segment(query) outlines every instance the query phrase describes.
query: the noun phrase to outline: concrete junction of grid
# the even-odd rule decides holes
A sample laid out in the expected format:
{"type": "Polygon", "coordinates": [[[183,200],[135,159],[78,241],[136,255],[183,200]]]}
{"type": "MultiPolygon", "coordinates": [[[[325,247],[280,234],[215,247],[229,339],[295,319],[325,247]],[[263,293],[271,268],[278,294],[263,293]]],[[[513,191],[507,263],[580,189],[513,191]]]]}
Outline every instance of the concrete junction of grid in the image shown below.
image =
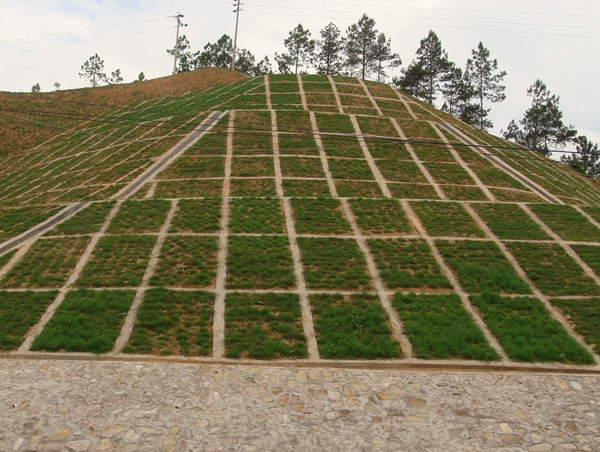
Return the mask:
{"type": "MultiPolygon", "coordinates": [[[[387,289],[364,235],[347,198],[339,195],[314,111],[309,111],[312,132],[331,198],[338,200],[353,234],[325,236],[355,240],[365,260],[374,291],[388,317],[393,338],[398,342],[404,356],[401,360],[370,362],[326,361],[320,357],[310,303],[311,294],[341,292],[308,289],[298,239],[317,235],[297,234],[290,197],[285,196],[279,142],[277,115],[270,98],[269,77],[263,79],[271,118],[272,153],[243,158],[273,157],[275,190],[282,204],[286,233],[292,255],[296,288],[279,292],[298,293],[308,354],[307,360],[271,362],[233,361],[225,359],[225,303],[228,292],[264,293],[278,290],[227,290],[227,262],[232,173],[236,110],[214,112],[145,170],[112,196],[117,200],[98,232],[94,234],[57,296],[18,349],[0,360],[0,450],[152,450],[352,450],[459,451],[493,450],[522,451],[600,450],[600,365],[600,357],[534,283],[502,241],[489,228],[467,200],[459,202],[491,242],[495,243],[535,296],[574,339],[594,357],[595,366],[514,363],[469,300],[469,296],[436,247],[437,237],[430,236],[407,200],[398,200],[414,231],[414,235],[392,235],[388,238],[419,238],[427,242],[436,261],[472,319],[502,359],[493,365],[469,361],[427,361],[414,358],[411,344],[391,300],[395,292],[387,289]],[[212,357],[161,359],[123,354],[156,267],[180,198],[168,197],[171,204],[152,251],[140,285],[134,288],[135,296],[111,354],[102,358],[89,354],[48,354],[29,351],[34,339],[42,331],[75,283],[126,198],[152,199],[162,180],[159,173],[183,154],[227,115],[228,123],[220,225],[215,286],[204,290],[214,293],[212,357]]],[[[34,242],[48,231],[90,205],[83,202],[70,205],[46,222],[0,245],[0,253],[19,248],[0,272],[1,280],[23,257],[34,242]]],[[[469,145],[479,143],[441,118],[429,122],[454,158],[491,203],[498,200],[441,132],[443,127],[469,145]]],[[[546,202],[564,204],[566,199],[557,197],[537,181],[483,149],[472,148],[546,202]]],[[[516,204],[581,267],[584,274],[600,285],[600,279],[570,246],[580,244],[600,247],[600,243],[565,241],[553,231],[523,201],[516,204]]],[[[349,114],[358,142],[383,197],[393,199],[389,181],[383,176],[367,145],[355,114],[349,114]]],[[[443,203],[449,198],[408,143],[404,144],[410,156],[443,203]]],[[[396,91],[398,98],[414,120],[419,119],[411,107],[417,103],[396,91]]],[[[329,78],[339,113],[347,113],[333,79],[329,78]]],[[[384,115],[365,82],[359,82],[380,117],[384,115]]],[[[297,77],[303,110],[309,110],[301,76],[297,77]]],[[[389,119],[401,139],[407,139],[395,118],[389,119]]],[[[586,211],[576,207],[596,228],[600,226],[586,211]]]]}

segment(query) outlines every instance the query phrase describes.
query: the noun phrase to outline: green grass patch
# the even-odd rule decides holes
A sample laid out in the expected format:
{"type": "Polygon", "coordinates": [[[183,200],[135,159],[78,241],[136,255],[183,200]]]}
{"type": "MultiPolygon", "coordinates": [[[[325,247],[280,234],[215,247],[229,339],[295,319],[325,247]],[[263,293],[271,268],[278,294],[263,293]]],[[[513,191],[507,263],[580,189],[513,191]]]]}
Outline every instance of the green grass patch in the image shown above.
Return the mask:
{"type": "Polygon", "coordinates": [[[187,155],[225,155],[227,147],[227,133],[223,131],[206,133],[203,137],[184,153],[187,155]]]}
{"type": "Polygon", "coordinates": [[[590,277],[586,276],[582,268],[557,244],[513,243],[505,244],[535,285],[545,294],[558,296],[565,295],[600,295],[600,289],[590,277]]]}
{"type": "Polygon", "coordinates": [[[444,144],[436,143],[412,142],[411,145],[419,160],[427,162],[439,162],[456,163],[456,160],[452,154],[444,144]]]}
{"type": "Polygon", "coordinates": [[[332,85],[326,80],[323,82],[313,82],[303,83],[303,88],[306,93],[333,93],[332,85]]]}
{"type": "Polygon", "coordinates": [[[317,158],[286,157],[280,159],[281,170],[283,177],[301,177],[320,178],[324,178],[325,176],[322,165],[321,160],[317,158]]]}
{"type": "Polygon", "coordinates": [[[364,158],[364,152],[356,137],[336,135],[321,135],[321,140],[325,153],[330,157],[364,158]]]}
{"type": "Polygon", "coordinates": [[[397,121],[400,127],[408,139],[413,138],[427,139],[439,141],[441,139],[437,133],[427,121],[419,121],[411,119],[398,119],[397,121]]]}
{"type": "Polygon", "coordinates": [[[571,245],[571,247],[582,259],[596,274],[600,276],[600,247],[596,246],[588,245],[571,245]]]}
{"type": "Polygon", "coordinates": [[[277,119],[278,129],[281,133],[282,131],[293,132],[297,131],[300,129],[305,129],[302,131],[310,132],[312,129],[309,112],[303,112],[277,111],[277,119]]]}
{"type": "Polygon", "coordinates": [[[496,352],[487,342],[483,333],[476,325],[467,311],[462,305],[460,298],[457,294],[431,295],[404,294],[398,293],[394,297],[392,303],[394,307],[398,312],[403,323],[404,330],[413,347],[413,352],[416,357],[422,359],[450,359],[448,358],[488,361],[498,360],[499,356],[496,352]]]}
{"type": "Polygon", "coordinates": [[[170,291],[163,288],[148,290],[138,312],[135,325],[130,340],[122,352],[126,353],[160,355],[209,356],[212,351],[212,323],[214,294],[198,291],[170,291]]]}
{"type": "Polygon", "coordinates": [[[336,84],[336,88],[339,93],[360,95],[364,96],[365,92],[362,86],[360,85],[337,84],[336,84]]]}
{"type": "Polygon", "coordinates": [[[227,295],[226,301],[225,324],[225,341],[226,357],[236,359],[263,359],[306,358],[307,354],[306,343],[301,322],[301,313],[298,294],[253,294],[233,293],[227,295]]]}
{"type": "Polygon", "coordinates": [[[340,83],[351,84],[356,85],[360,85],[360,84],[359,80],[353,77],[343,76],[334,76],[332,77],[334,81],[335,83],[336,81],[336,85],[340,83]]]}
{"type": "Polygon", "coordinates": [[[10,238],[15,237],[44,221],[60,211],[62,207],[49,207],[27,206],[29,207],[9,208],[0,208],[0,244],[10,238]]]}
{"type": "Polygon", "coordinates": [[[57,238],[41,239],[35,242],[25,255],[8,273],[1,281],[0,287],[9,288],[35,288],[58,287],[62,286],[82,255],[88,242],[87,238],[73,237],[71,238],[57,238]]]}
{"type": "Polygon", "coordinates": [[[157,267],[151,281],[151,285],[156,286],[185,287],[205,288],[214,286],[216,274],[218,246],[216,237],[178,236],[170,236],[165,240],[157,267]]]}
{"type": "MultiPolygon", "coordinates": [[[[376,83],[370,84],[367,80],[366,83],[371,94],[375,97],[381,97],[391,99],[395,99],[397,104],[403,105],[398,100],[397,95],[392,88],[388,85],[380,83],[376,83]]],[[[392,102],[383,100],[383,102],[392,102]]]]}
{"type": "Polygon", "coordinates": [[[596,353],[600,353],[600,298],[593,298],[589,299],[579,299],[575,300],[555,299],[551,300],[552,304],[560,309],[567,318],[574,326],[575,331],[582,336],[589,345],[592,346],[596,353]]]}
{"type": "Polygon", "coordinates": [[[0,291],[0,351],[5,352],[15,350],[20,346],[29,330],[38,323],[40,318],[46,310],[49,305],[53,302],[57,294],[55,291],[47,292],[10,292],[0,291]]]}
{"type": "MultiPolygon", "coordinates": [[[[348,115],[334,114],[315,114],[318,127],[321,132],[354,134],[355,130],[348,115]]],[[[336,104],[335,100],[334,98],[332,106],[336,104]]]]}
{"type": "Polygon", "coordinates": [[[235,132],[233,136],[233,150],[234,154],[267,154],[272,153],[272,133],[235,132]]]}
{"type": "Polygon", "coordinates": [[[583,364],[594,364],[592,356],[571,337],[557,321],[553,319],[540,300],[530,297],[509,298],[493,294],[485,294],[481,296],[472,296],[471,301],[478,309],[491,332],[499,341],[508,356],[515,361],[524,362],[561,362],[583,364]]]}
{"type": "Polygon", "coordinates": [[[115,202],[101,202],[92,204],[66,221],[58,225],[46,235],[65,235],[88,234],[92,234],[99,231],[115,202]]]}
{"type": "Polygon", "coordinates": [[[230,214],[229,229],[231,233],[285,233],[285,223],[280,199],[254,199],[242,198],[240,199],[232,199],[230,206],[230,214]]]}
{"type": "Polygon", "coordinates": [[[134,291],[95,291],[83,289],[75,291],[68,292],[64,300],[39,336],[34,341],[31,348],[34,351],[55,351],[105,353],[111,351],[118,336],[134,297],[134,291]]]}
{"type": "Polygon", "coordinates": [[[374,176],[366,160],[329,159],[328,160],[329,166],[332,176],[336,179],[367,180],[375,180],[374,176]]]}
{"type": "Polygon", "coordinates": [[[328,289],[341,290],[345,289],[356,290],[372,289],[370,277],[367,273],[366,263],[364,257],[355,240],[351,239],[323,238],[313,238],[299,237],[298,241],[302,254],[306,282],[310,289],[328,289]]]}
{"type": "Polygon", "coordinates": [[[314,112],[329,113],[337,113],[339,112],[339,108],[337,106],[331,105],[309,105],[310,110],[314,112]]]}
{"type": "Polygon", "coordinates": [[[293,287],[295,283],[292,258],[287,237],[273,236],[256,237],[252,236],[231,236],[229,240],[229,249],[227,263],[227,287],[235,289],[270,289],[279,288],[284,289],[293,287]]]}
{"type": "Polygon", "coordinates": [[[382,234],[409,234],[414,233],[413,229],[403,209],[397,201],[389,200],[379,200],[358,199],[350,201],[351,208],[355,215],[357,223],[363,233],[367,235],[382,234]]]}
{"type": "Polygon", "coordinates": [[[237,111],[235,117],[234,124],[236,131],[246,130],[254,132],[256,131],[269,132],[271,131],[271,113],[268,111],[237,111]]]}
{"type": "Polygon", "coordinates": [[[90,260],[84,268],[82,274],[76,283],[80,287],[134,287],[140,284],[148,263],[152,249],[156,241],[156,237],[148,236],[124,235],[120,236],[105,236],[100,239],[94,251],[90,260]]]}
{"type": "Polygon", "coordinates": [[[182,179],[187,178],[189,179],[202,178],[223,177],[225,172],[225,159],[222,157],[191,157],[183,155],[179,158],[160,173],[160,179],[182,179]]]}
{"type": "Polygon", "coordinates": [[[368,243],[382,278],[387,287],[391,289],[399,288],[428,289],[452,289],[451,285],[447,278],[441,274],[441,270],[431,252],[429,245],[423,240],[388,239],[384,240],[369,240],[368,243]]]}
{"type": "Polygon", "coordinates": [[[584,211],[598,222],[600,222],[600,207],[596,206],[592,207],[582,207],[584,211]]]}
{"type": "Polygon", "coordinates": [[[440,199],[433,187],[428,184],[414,184],[402,183],[395,184],[389,183],[388,187],[394,198],[399,199],[440,199]]]}
{"type": "Polygon", "coordinates": [[[455,203],[425,202],[415,202],[410,204],[419,217],[424,227],[431,236],[462,237],[485,237],[484,233],[478,226],[462,205],[455,203]]]}
{"type": "Polygon", "coordinates": [[[328,359],[388,359],[401,357],[401,352],[398,343],[392,339],[386,316],[377,297],[365,294],[347,296],[340,294],[322,294],[311,296],[311,303],[318,345],[321,358],[328,359]]]}
{"type": "Polygon", "coordinates": [[[489,226],[493,233],[501,239],[543,240],[551,238],[543,231],[539,225],[532,220],[518,205],[508,204],[490,204],[473,204],[472,206],[487,225],[489,226]]]}
{"type": "Polygon", "coordinates": [[[454,200],[466,200],[471,201],[476,200],[480,200],[484,201],[489,199],[485,194],[479,187],[475,186],[443,185],[439,187],[445,192],[449,199],[454,200]]]}
{"type": "Polygon", "coordinates": [[[296,222],[296,231],[301,234],[307,233],[328,234],[348,234],[352,232],[350,226],[343,214],[341,205],[338,200],[325,198],[318,199],[292,199],[291,203],[294,210],[294,215],[296,222]]]}
{"type": "Polygon", "coordinates": [[[413,183],[427,183],[427,180],[417,165],[417,164],[411,161],[383,160],[378,160],[376,164],[385,179],[391,181],[413,183]]]}
{"type": "Polygon", "coordinates": [[[528,284],[519,277],[508,260],[494,242],[465,241],[437,241],[436,246],[446,262],[457,276],[462,287],[469,293],[491,292],[509,294],[530,294],[531,290],[528,284]]]}
{"type": "Polygon", "coordinates": [[[363,115],[366,116],[378,117],[379,113],[374,107],[369,108],[369,107],[346,106],[343,106],[345,114],[353,114],[359,116],[363,115]]]}
{"type": "Polygon", "coordinates": [[[486,186],[490,186],[512,188],[526,190],[525,186],[503,171],[493,166],[487,167],[483,167],[479,165],[473,165],[471,168],[486,186]]]}
{"type": "Polygon", "coordinates": [[[12,257],[16,254],[17,250],[14,250],[0,256],[0,269],[1,269],[9,262],[12,257]]]}
{"type": "Polygon", "coordinates": [[[198,200],[180,200],[172,220],[168,233],[215,233],[220,230],[220,226],[219,222],[221,213],[221,198],[210,198],[198,200]]]}
{"type": "Polygon", "coordinates": [[[231,180],[230,189],[230,196],[237,197],[276,197],[277,195],[275,183],[275,179],[256,179],[248,178],[246,179],[235,179],[231,180]]]}
{"type": "Polygon", "coordinates": [[[164,223],[167,213],[171,206],[170,202],[162,200],[146,200],[142,201],[125,201],[122,205],[114,219],[112,220],[107,232],[111,234],[154,233],[158,233],[164,223]]]}
{"type": "Polygon", "coordinates": [[[350,95],[341,94],[339,95],[342,106],[347,107],[358,107],[373,108],[373,105],[368,96],[363,95],[365,94],[363,91],[362,96],[350,95]]]}
{"type": "Polygon", "coordinates": [[[317,146],[312,134],[292,135],[283,134],[279,136],[279,147],[281,155],[318,155],[319,153],[317,146]]]}
{"type": "Polygon", "coordinates": [[[274,169],[274,162],[272,157],[233,157],[231,172],[232,177],[274,177],[275,174],[274,169]]]}
{"type": "Polygon", "coordinates": [[[529,206],[533,212],[548,226],[558,235],[564,240],[579,241],[587,241],[600,242],[600,230],[583,215],[570,206],[543,204],[534,204],[529,206]]]}
{"type": "Polygon", "coordinates": [[[335,96],[333,94],[323,93],[306,93],[306,98],[307,104],[312,106],[315,105],[322,105],[333,106],[337,105],[335,96]]]}
{"type": "Polygon", "coordinates": [[[457,163],[451,164],[452,163],[447,163],[425,162],[424,164],[434,179],[440,184],[474,185],[475,183],[469,174],[457,163]]]}
{"type": "Polygon", "coordinates": [[[495,188],[490,188],[491,193],[495,196],[498,201],[503,202],[519,202],[536,203],[544,201],[533,192],[518,191],[514,190],[495,188]]]}
{"type": "Polygon", "coordinates": [[[269,83],[271,93],[295,93],[299,92],[299,87],[297,82],[290,82],[282,83],[275,82],[277,83],[269,83]]]}
{"type": "Polygon", "coordinates": [[[374,138],[365,138],[365,142],[372,156],[376,159],[383,159],[404,160],[413,161],[405,146],[401,142],[374,138]]]}
{"type": "Polygon", "coordinates": [[[335,183],[339,197],[360,198],[384,198],[379,185],[377,182],[372,182],[348,180],[335,180],[335,183]]]}
{"type": "Polygon", "coordinates": [[[326,197],[331,196],[328,184],[326,180],[311,180],[289,179],[284,179],[282,183],[285,196],[290,197],[326,197]]]}

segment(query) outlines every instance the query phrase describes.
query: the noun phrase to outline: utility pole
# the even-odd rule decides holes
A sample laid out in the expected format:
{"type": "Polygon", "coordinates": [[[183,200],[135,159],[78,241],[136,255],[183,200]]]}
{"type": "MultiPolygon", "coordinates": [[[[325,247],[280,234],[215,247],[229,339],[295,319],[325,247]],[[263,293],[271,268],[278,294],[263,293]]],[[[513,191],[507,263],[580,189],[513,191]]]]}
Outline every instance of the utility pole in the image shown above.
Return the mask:
{"type": "Polygon", "coordinates": [[[182,24],[181,20],[184,16],[183,14],[179,13],[178,13],[174,16],[169,16],[169,18],[175,19],[177,23],[177,27],[175,47],[174,56],[174,63],[173,74],[174,76],[177,72],[177,63],[179,55],[179,32],[180,26],[183,27],[187,27],[187,24],[182,24]]]}
{"type": "Polygon", "coordinates": [[[232,58],[231,69],[233,71],[235,71],[235,64],[237,45],[238,24],[239,22],[239,15],[241,8],[241,4],[242,6],[241,0],[234,0],[234,4],[233,5],[236,9],[232,12],[236,13],[236,22],[234,38],[232,58]]]}

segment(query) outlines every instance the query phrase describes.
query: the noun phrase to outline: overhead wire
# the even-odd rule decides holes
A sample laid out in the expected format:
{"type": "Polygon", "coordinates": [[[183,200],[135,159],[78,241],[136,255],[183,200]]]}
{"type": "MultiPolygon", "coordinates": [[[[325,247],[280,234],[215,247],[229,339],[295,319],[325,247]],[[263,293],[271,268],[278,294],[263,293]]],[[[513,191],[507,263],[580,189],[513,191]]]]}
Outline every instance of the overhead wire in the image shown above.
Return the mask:
{"type": "MultiPolygon", "coordinates": [[[[121,125],[155,128],[180,126],[176,130],[188,125],[190,121],[166,121],[158,119],[148,121],[138,120],[121,120],[117,117],[107,117],[87,115],[76,113],[59,113],[41,110],[15,109],[0,107],[0,112],[26,114],[63,119],[79,120],[94,123],[121,125]],[[155,123],[161,121],[160,125],[155,123]]],[[[376,140],[389,143],[412,144],[418,144],[427,146],[446,147],[446,143],[440,140],[418,139],[405,139],[393,137],[387,137],[363,134],[358,136],[371,140],[376,140]]],[[[544,151],[520,146],[501,146],[481,144],[471,144],[452,142],[453,147],[465,150],[480,149],[496,149],[504,151],[529,151],[541,153],[544,151]]],[[[271,124],[253,121],[236,120],[236,123],[254,126],[264,126],[264,129],[242,129],[235,132],[239,134],[256,135],[270,133],[267,129],[271,124]]],[[[320,134],[326,135],[330,139],[345,139],[349,137],[357,137],[357,134],[343,134],[339,132],[328,130],[319,130],[320,134]]],[[[280,132],[290,132],[308,135],[312,133],[312,129],[295,126],[280,130],[280,132]]],[[[521,156],[505,156],[503,157],[533,160],[539,160],[539,157],[532,158],[521,156]]],[[[554,150],[549,151],[567,154],[580,154],[576,151],[554,150]]],[[[181,116],[192,118],[199,114],[177,114],[181,116]]],[[[497,154],[477,152],[481,155],[495,156],[497,154]]],[[[174,112],[163,111],[164,115],[171,116],[174,112]]],[[[189,131],[193,130],[197,125],[189,125],[189,131]]],[[[228,127],[224,125],[217,125],[217,129],[228,127]]],[[[144,113],[148,110],[140,110],[144,113]]],[[[154,113],[159,112],[154,109],[154,113]]]]}

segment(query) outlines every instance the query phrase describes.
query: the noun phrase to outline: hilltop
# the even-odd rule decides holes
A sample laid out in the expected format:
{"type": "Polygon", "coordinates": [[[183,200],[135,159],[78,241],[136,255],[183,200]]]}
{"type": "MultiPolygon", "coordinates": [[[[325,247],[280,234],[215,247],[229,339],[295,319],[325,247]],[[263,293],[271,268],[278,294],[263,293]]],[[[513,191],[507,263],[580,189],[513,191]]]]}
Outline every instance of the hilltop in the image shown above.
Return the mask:
{"type": "Polygon", "coordinates": [[[245,78],[244,75],[221,68],[209,68],[140,82],[99,87],[57,91],[45,93],[16,93],[0,92],[0,130],[0,156],[22,152],[52,138],[66,129],[78,126],[86,118],[92,119],[106,112],[109,106],[120,106],[144,100],[180,95],[189,92],[229,83],[245,78]]]}

